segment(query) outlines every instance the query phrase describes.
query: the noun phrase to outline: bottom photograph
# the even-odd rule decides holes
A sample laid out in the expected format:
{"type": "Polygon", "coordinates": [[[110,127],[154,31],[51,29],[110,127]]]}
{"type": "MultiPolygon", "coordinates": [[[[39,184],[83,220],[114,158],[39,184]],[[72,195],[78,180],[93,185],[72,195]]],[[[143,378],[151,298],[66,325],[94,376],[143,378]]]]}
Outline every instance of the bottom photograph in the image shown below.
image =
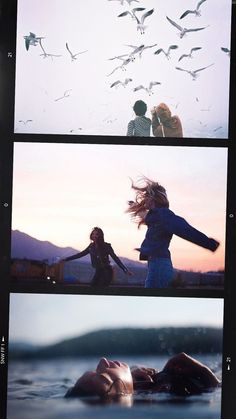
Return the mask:
{"type": "Polygon", "coordinates": [[[142,418],[221,419],[221,410],[222,354],[223,340],[223,299],[214,298],[150,297],[40,294],[12,293],[10,297],[8,380],[8,398],[7,419],[44,418],[89,418],[142,418]]]}

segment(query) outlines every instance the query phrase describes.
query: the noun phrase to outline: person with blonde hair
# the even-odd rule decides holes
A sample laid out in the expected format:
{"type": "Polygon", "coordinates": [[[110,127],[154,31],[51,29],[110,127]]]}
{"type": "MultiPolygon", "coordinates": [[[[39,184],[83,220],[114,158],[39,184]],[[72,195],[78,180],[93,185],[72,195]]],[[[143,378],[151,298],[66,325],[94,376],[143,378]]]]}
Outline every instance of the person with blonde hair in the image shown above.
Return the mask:
{"type": "Polygon", "coordinates": [[[138,228],[143,224],[147,226],[147,230],[145,238],[141,245],[140,252],[140,260],[148,260],[148,271],[145,283],[145,288],[165,288],[171,285],[173,274],[173,270],[169,248],[170,243],[173,235],[174,234],[199,246],[215,252],[219,245],[218,241],[212,238],[208,238],[206,235],[194,228],[183,218],[176,215],[169,208],[169,203],[166,191],[164,187],[158,183],[145,177],[141,179],[143,185],[135,185],[132,180],[132,188],[136,194],[135,201],[128,201],[129,206],[126,212],[130,213],[132,218],[138,222],[138,228]]]}
{"type": "Polygon", "coordinates": [[[169,137],[182,138],[183,134],[182,125],[180,119],[177,115],[172,116],[169,108],[164,102],[155,107],[151,110],[152,118],[152,129],[154,137],[169,137]]]}

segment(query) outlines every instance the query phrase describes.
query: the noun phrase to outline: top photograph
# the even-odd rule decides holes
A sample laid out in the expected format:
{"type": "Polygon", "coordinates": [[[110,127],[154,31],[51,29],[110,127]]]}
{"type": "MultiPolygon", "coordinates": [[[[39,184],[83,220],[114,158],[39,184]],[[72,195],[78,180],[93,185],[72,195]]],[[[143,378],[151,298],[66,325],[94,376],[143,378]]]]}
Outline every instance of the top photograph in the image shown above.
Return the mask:
{"type": "Polygon", "coordinates": [[[231,0],[214,1],[210,0],[104,0],[67,0],[32,0],[17,0],[17,26],[14,133],[104,136],[116,136],[219,139],[228,139],[229,135],[231,13],[231,0]]]}

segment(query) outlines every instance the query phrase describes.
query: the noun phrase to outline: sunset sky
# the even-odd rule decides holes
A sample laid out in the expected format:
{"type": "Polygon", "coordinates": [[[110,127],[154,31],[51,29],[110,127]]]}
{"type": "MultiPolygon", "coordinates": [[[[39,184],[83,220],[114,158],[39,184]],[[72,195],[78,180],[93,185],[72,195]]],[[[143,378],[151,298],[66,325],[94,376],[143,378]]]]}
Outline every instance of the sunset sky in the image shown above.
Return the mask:
{"type": "Polygon", "coordinates": [[[192,225],[210,237],[216,238],[221,244],[215,254],[174,236],[170,247],[174,268],[198,271],[206,271],[224,268],[225,241],[227,148],[184,147],[121,145],[55,144],[25,143],[14,143],[14,154],[13,203],[12,227],[41,240],[47,240],[58,246],[70,246],[82,251],[89,243],[89,235],[92,228],[97,225],[103,229],[106,241],[111,243],[118,256],[138,260],[138,254],[132,249],[139,247],[145,236],[146,226],[139,229],[126,212],[127,201],[134,198],[130,177],[136,182],[142,174],[161,183],[167,190],[171,210],[183,217],[192,225]]]}
{"type": "Polygon", "coordinates": [[[179,327],[196,326],[223,327],[223,299],[199,298],[138,297],[122,296],[115,296],[61,295],[18,294],[10,294],[10,341],[25,340],[37,344],[47,344],[54,343],[60,340],[77,336],[96,330],[106,328],[133,327],[162,327],[166,326],[179,327]]]}

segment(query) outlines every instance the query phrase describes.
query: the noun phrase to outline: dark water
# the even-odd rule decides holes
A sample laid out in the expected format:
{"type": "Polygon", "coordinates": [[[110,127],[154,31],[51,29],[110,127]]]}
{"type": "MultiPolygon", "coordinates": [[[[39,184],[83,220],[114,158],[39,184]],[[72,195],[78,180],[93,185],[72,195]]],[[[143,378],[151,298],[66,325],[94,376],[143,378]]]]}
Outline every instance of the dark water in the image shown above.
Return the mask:
{"type": "MultiPolygon", "coordinates": [[[[163,394],[141,394],[124,398],[119,403],[112,402],[103,406],[97,398],[85,399],[64,399],[64,395],[69,387],[73,385],[77,379],[84,371],[94,369],[99,359],[82,359],[66,359],[41,361],[19,362],[12,361],[9,366],[8,389],[8,410],[7,419],[59,419],[66,418],[70,419],[77,418],[91,419],[110,418],[115,419],[121,417],[125,419],[153,418],[178,419],[220,419],[221,390],[219,389],[211,393],[207,393],[199,396],[179,397],[163,394]]],[[[115,357],[131,365],[144,365],[162,368],[167,360],[167,357],[121,357],[115,357]]],[[[221,379],[221,355],[210,355],[208,356],[197,356],[197,359],[209,366],[216,374],[221,379]]]]}

